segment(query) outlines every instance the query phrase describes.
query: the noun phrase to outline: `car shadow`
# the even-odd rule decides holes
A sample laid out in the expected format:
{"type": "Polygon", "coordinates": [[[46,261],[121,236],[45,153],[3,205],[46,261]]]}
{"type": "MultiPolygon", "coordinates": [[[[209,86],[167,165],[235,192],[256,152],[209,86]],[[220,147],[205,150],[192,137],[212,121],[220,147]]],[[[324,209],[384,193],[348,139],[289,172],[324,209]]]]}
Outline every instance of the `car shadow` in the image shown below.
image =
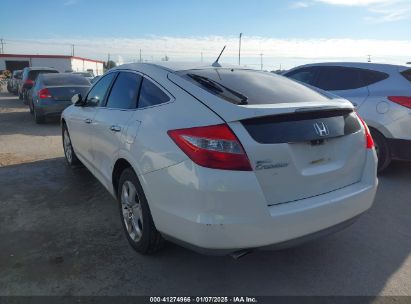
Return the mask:
{"type": "Polygon", "coordinates": [[[122,230],[117,203],[91,174],[86,168],[69,169],[62,157],[48,160],[0,168],[0,213],[2,217],[2,228],[0,232],[0,268],[4,274],[0,278],[0,295],[123,295],[173,294],[186,295],[295,295],[363,295],[374,296],[382,293],[397,294],[404,293],[400,289],[411,291],[404,267],[411,250],[410,198],[411,163],[392,166],[392,172],[380,178],[380,184],[374,206],[353,225],[337,234],[294,248],[270,252],[256,251],[238,260],[225,256],[204,256],[170,243],[160,252],[152,256],[143,256],[134,252],[128,244],[122,230]]]}

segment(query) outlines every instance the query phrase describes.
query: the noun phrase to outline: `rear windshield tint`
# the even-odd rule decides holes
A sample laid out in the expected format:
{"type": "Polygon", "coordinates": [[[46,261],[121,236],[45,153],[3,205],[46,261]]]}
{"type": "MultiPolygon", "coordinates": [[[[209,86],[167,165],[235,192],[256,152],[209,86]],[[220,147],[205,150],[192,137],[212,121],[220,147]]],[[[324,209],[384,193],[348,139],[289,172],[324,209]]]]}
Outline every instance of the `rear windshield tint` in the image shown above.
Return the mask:
{"type": "Polygon", "coordinates": [[[274,104],[283,103],[293,103],[313,101],[329,100],[330,98],[314,91],[303,85],[281,76],[276,75],[272,73],[249,70],[220,68],[218,69],[203,69],[189,70],[177,72],[177,74],[224,100],[235,104],[244,105],[274,104]]]}
{"type": "Polygon", "coordinates": [[[58,71],[48,70],[34,70],[30,71],[28,75],[28,79],[32,80],[34,81],[37,77],[39,74],[52,73],[58,73],[58,71]]]}
{"type": "Polygon", "coordinates": [[[401,73],[403,77],[405,77],[410,83],[411,81],[411,69],[407,70],[401,73]]]}
{"type": "Polygon", "coordinates": [[[87,79],[82,76],[76,75],[57,74],[55,75],[44,75],[43,78],[43,82],[45,86],[51,86],[82,85],[90,85],[90,83],[87,79]]]}

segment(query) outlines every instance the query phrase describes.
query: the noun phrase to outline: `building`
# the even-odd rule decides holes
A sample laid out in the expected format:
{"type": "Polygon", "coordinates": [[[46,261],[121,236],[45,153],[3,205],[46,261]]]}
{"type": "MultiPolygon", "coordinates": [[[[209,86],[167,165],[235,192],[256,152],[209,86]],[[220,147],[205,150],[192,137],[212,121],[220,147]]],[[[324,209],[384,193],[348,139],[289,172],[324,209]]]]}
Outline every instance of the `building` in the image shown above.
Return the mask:
{"type": "Polygon", "coordinates": [[[0,71],[7,70],[11,71],[23,69],[25,67],[49,67],[54,68],[61,72],[75,71],[76,72],[92,72],[96,76],[104,73],[103,66],[103,61],[84,58],[75,56],[55,55],[38,55],[16,54],[0,54],[0,71]]]}

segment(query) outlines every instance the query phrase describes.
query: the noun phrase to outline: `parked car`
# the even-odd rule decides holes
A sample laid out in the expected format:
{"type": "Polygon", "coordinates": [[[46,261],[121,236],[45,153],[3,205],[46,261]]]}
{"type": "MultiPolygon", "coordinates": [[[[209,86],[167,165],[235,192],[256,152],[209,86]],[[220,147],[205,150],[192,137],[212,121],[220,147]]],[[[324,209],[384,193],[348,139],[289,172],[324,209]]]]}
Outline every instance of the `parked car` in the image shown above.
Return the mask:
{"type": "Polygon", "coordinates": [[[18,87],[18,80],[21,79],[22,71],[23,70],[14,70],[12,74],[9,80],[8,79],[7,88],[8,92],[13,94],[17,95],[18,87]]]}
{"type": "Polygon", "coordinates": [[[392,160],[411,160],[411,71],[410,67],[385,64],[361,63],[323,63],[321,64],[312,64],[298,67],[286,72],[285,76],[308,84],[341,96],[351,101],[370,128],[371,133],[374,139],[379,160],[378,167],[380,171],[384,170],[392,160]]]}
{"type": "Polygon", "coordinates": [[[27,67],[23,69],[21,82],[20,80],[18,90],[19,98],[23,100],[25,104],[28,104],[28,100],[27,95],[28,92],[32,87],[36,78],[39,74],[46,73],[58,73],[57,69],[42,67],[27,67]]]}
{"type": "Polygon", "coordinates": [[[60,116],[64,109],[72,104],[71,99],[75,94],[80,94],[85,95],[90,87],[89,81],[83,77],[78,75],[59,73],[43,73],[38,75],[35,84],[29,93],[29,104],[30,112],[34,115],[35,123],[44,123],[47,116],[48,117],[60,117],[60,116]]]}
{"type": "Polygon", "coordinates": [[[73,72],[72,74],[78,75],[82,76],[91,82],[91,81],[94,77],[94,75],[89,72],[73,72]]]}
{"type": "Polygon", "coordinates": [[[98,81],[101,77],[101,75],[97,76],[95,76],[95,77],[91,79],[90,83],[91,81],[91,85],[92,84],[98,81]]]}
{"type": "Polygon", "coordinates": [[[239,254],[255,248],[274,248],[293,244],[339,230],[351,223],[372,205],[377,187],[377,160],[372,139],[366,126],[355,112],[351,103],[340,98],[328,97],[287,78],[270,73],[231,67],[202,67],[180,64],[153,64],[142,63],[122,65],[107,72],[90,90],[87,95],[74,95],[73,104],[62,113],[62,133],[65,156],[69,165],[84,164],[119,202],[120,217],[128,240],[133,248],[145,254],[158,250],[166,239],[206,253],[221,254],[239,254]]]}

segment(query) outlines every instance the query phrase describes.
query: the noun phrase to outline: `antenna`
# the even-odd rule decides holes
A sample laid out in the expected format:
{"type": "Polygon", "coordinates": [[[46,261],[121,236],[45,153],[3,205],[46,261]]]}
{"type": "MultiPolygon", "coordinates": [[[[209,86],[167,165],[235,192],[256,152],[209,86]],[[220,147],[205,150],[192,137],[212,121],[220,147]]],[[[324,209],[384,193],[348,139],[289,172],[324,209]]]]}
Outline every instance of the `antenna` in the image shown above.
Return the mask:
{"type": "Polygon", "coordinates": [[[212,65],[214,67],[221,67],[221,66],[218,61],[219,61],[220,58],[224,51],[226,47],[225,45],[222,50],[216,60],[212,65]]]}

